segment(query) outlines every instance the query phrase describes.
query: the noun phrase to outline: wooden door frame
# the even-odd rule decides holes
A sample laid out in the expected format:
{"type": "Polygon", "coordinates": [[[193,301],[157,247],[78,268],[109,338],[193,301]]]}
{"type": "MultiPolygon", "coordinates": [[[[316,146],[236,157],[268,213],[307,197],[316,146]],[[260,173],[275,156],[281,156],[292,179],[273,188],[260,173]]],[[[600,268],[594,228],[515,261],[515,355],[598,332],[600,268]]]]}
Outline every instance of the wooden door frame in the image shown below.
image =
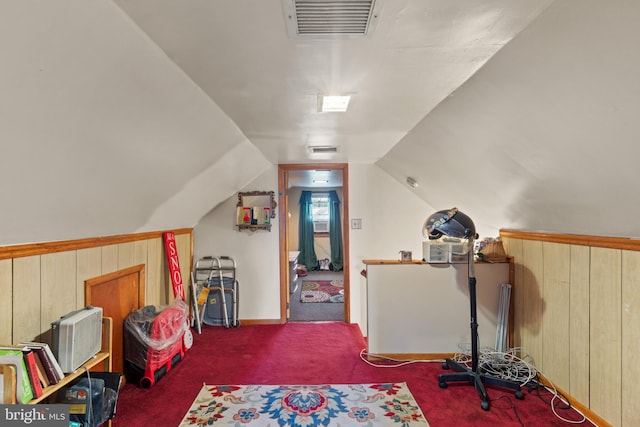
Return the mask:
{"type": "Polygon", "coordinates": [[[350,323],[350,275],[349,244],[349,212],[348,163],[309,163],[307,164],[278,164],[278,202],[280,278],[280,323],[287,323],[287,296],[289,292],[289,265],[287,249],[288,235],[288,215],[285,202],[287,179],[285,179],[289,171],[310,170],[318,169],[341,170],[343,179],[342,190],[342,230],[343,252],[344,298],[344,323],[350,323]]]}

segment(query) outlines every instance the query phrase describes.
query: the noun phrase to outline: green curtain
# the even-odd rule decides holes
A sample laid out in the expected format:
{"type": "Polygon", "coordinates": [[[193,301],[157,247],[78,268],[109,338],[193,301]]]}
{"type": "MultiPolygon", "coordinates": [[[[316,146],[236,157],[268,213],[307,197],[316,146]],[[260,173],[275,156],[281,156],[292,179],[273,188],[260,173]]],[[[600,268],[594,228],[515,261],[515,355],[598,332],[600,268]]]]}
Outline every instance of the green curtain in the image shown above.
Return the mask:
{"type": "Polygon", "coordinates": [[[330,208],[329,212],[330,234],[331,261],[334,271],[341,271],[343,268],[343,250],[341,224],[340,201],[335,190],[329,191],[329,198],[330,208]]]}
{"type": "Polygon", "coordinates": [[[318,262],[314,248],[314,228],[312,210],[312,191],[302,191],[300,201],[299,237],[298,249],[300,253],[298,258],[298,262],[305,265],[309,271],[317,269],[318,262]]]}

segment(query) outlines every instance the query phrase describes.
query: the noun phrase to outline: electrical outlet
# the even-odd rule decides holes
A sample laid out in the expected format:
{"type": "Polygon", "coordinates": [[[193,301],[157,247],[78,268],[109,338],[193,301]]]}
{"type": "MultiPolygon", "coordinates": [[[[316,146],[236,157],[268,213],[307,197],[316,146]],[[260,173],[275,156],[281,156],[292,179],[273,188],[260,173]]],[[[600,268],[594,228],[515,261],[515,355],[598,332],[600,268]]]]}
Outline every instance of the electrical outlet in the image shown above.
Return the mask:
{"type": "Polygon", "coordinates": [[[361,229],[362,227],[362,220],[358,218],[359,219],[351,219],[351,228],[354,229],[361,229]]]}

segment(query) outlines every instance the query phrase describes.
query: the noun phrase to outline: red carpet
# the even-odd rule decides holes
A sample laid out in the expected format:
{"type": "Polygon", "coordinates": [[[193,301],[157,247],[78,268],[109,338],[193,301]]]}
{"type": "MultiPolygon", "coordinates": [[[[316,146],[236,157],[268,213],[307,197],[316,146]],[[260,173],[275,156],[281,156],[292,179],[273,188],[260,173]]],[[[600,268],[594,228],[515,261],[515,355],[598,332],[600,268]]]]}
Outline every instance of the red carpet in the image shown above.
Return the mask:
{"type": "MultiPolygon", "coordinates": [[[[564,422],[556,418],[548,404],[551,396],[542,391],[541,398],[525,389],[525,400],[516,400],[511,392],[489,389],[489,397],[493,400],[489,411],[482,410],[474,387],[464,384],[452,384],[446,389],[439,389],[437,375],[443,372],[439,363],[416,363],[397,368],[379,368],[370,366],[360,359],[359,352],[367,346],[358,326],[339,323],[290,323],[286,325],[250,325],[232,329],[205,326],[201,335],[195,334],[194,346],[180,363],[149,389],[142,389],[128,382],[120,391],[116,416],[113,421],[113,427],[151,426],[177,426],[191,405],[204,383],[220,385],[233,384],[333,384],[391,382],[406,382],[431,427],[448,426],[567,426],[564,422]]],[[[564,418],[581,419],[579,415],[572,410],[557,410],[564,418]]]]}

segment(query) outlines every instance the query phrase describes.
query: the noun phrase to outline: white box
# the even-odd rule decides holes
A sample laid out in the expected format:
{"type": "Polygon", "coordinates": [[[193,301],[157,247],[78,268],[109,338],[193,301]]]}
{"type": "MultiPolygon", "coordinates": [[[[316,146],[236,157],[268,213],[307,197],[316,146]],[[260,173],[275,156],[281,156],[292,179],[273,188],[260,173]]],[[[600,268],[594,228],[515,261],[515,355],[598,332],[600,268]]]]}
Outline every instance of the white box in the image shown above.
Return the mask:
{"type": "Polygon", "coordinates": [[[423,257],[424,261],[431,263],[445,263],[449,262],[449,244],[437,243],[432,243],[428,241],[423,241],[423,257]]]}
{"type": "Polygon", "coordinates": [[[64,316],[59,320],[51,324],[52,330],[53,342],[52,349],[55,356],[64,373],[69,373],[74,371],[84,363],[100,351],[102,342],[102,320],[103,308],[89,306],[85,308],[68,314],[64,316]]]}
{"type": "Polygon", "coordinates": [[[461,243],[449,243],[450,247],[449,252],[452,254],[456,256],[462,255],[467,256],[467,255],[464,249],[465,249],[465,245],[461,243]]]}
{"type": "Polygon", "coordinates": [[[469,259],[469,255],[467,254],[462,255],[458,254],[450,253],[449,256],[449,262],[453,264],[454,263],[464,263],[462,264],[468,263],[469,259]]]}

